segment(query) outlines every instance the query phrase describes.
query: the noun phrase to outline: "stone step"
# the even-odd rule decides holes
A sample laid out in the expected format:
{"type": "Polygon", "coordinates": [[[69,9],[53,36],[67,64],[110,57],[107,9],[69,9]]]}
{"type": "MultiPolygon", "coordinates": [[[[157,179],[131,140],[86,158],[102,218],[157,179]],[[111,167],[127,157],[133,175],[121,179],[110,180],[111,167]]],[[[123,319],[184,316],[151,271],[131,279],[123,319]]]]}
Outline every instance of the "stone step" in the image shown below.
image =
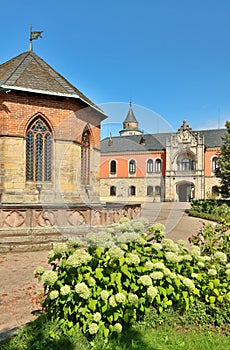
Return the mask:
{"type": "Polygon", "coordinates": [[[18,233],[14,229],[10,234],[10,230],[7,236],[3,230],[0,235],[0,253],[4,253],[12,251],[17,252],[24,251],[50,250],[55,243],[68,241],[66,240],[68,239],[59,233],[55,232],[48,232],[50,233],[40,232],[32,235],[30,231],[20,231],[20,229],[18,233]]]}
{"type": "Polygon", "coordinates": [[[51,234],[47,235],[42,234],[44,235],[23,235],[25,236],[19,235],[1,236],[0,237],[0,244],[3,243],[18,243],[25,242],[25,243],[29,242],[33,243],[40,242],[51,242],[49,241],[56,242],[63,241],[64,239],[64,237],[60,235],[54,235],[56,234],[50,235],[51,234]]]}
{"type": "Polygon", "coordinates": [[[29,242],[25,243],[11,243],[7,242],[9,243],[1,243],[0,246],[0,254],[11,252],[23,252],[40,251],[51,250],[53,246],[53,242],[45,242],[33,243],[29,242]]]}

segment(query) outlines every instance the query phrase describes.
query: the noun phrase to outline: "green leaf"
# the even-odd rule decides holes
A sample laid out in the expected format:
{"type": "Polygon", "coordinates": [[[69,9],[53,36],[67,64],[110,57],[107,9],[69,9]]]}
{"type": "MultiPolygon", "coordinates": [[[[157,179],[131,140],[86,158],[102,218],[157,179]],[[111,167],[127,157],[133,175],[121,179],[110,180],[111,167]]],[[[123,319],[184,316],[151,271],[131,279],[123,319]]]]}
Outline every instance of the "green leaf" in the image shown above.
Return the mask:
{"type": "Polygon", "coordinates": [[[214,284],[211,280],[208,285],[209,285],[210,290],[213,290],[214,288],[214,284]]]}
{"type": "Polygon", "coordinates": [[[98,300],[90,299],[88,303],[88,307],[93,311],[95,311],[96,307],[97,301],[98,300]]]}
{"type": "Polygon", "coordinates": [[[216,288],[215,289],[214,287],[213,292],[216,296],[219,296],[219,290],[216,288]]]}
{"type": "Polygon", "coordinates": [[[104,336],[106,338],[108,338],[109,334],[109,329],[108,328],[104,328],[104,332],[103,330],[104,336]]]}
{"type": "Polygon", "coordinates": [[[134,283],[133,283],[130,285],[131,291],[136,292],[139,288],[139,286],[138,286],[134,283]]]}
{"type": "Polygon", "coordinates": [[[105,313],[107,310],[107,306],[108,308],[107,304],[104,304],[101,308],[102,313],[105,313]]]}
{"type": "Polygon", "coordinates": [[[180,279],[176,278],[175,277],[174,282],[177,287],[180,287],[181,283],[180,279]]]}
{"type": "Polygon", "coordinates": [[[96,268],[95,272],[96,276],[98,279],[102,279],[103,278],[103,274],[102,273],[103,269],[101,268],[96,268]]]}
{"type": "Polygon", "coordinates": [[[174,291],[174,289],[172,285],[168,285],[170,286],[166,289],[167,295],[168,295],[172,294],[174,291]]]}
{"type": "Polygon", "coordinates": [[[216,300],[216,297],[214,296],[210,296],[210,299],[209,297],[210,304],[214,304],[216,300]]]}
{"type": "Polygon", "coordinates": [[[123,265],[121,268],[122,273],[128,277],[129,278],[131,278],[131,272],[130,274],[128,265],[123,265]]]}
{"type": "Polygon", "coordinates": [[[98,258],[100,258],[104,250],[103,248],[98,247],[97,249],[96,247],[95,253],[98,258]]]}
{"type": "Polygon", "coordinates": [[[119,258],[119,265],[122,266],[125,262],[125,258],[124,257],[120,257],[122,258],[119,258]]]}
{"type": "Polygon", "coordinates": [[[114,321],[117,321],[120,316],[122,316],[120,313],[116,312],[115,311],[113,315],[114,317],[114,321]]]}

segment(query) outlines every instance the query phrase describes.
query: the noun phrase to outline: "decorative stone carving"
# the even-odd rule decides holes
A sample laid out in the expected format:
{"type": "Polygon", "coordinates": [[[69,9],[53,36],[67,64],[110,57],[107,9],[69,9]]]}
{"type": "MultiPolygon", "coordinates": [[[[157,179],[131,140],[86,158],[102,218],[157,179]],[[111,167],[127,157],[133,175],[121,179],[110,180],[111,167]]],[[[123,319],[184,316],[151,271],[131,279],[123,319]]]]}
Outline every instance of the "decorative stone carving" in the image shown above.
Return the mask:
{"type": "Polygon", "coordinates": [[[15,228],[18,227],[24,226],[23,225],[25,221],[25,214],[26,213],[15,210],[9,211],[5,218],[4,223],[5,225],[12,228],[15,227],[15,228]]]}
{"type": "Polygon", "coordinates": [[[68,223],[72,226],[82,226],[87,224],[86,219],[83,214],[76,210],[75,211],[71,211],[69,215],[68,216],[68,223]]]}

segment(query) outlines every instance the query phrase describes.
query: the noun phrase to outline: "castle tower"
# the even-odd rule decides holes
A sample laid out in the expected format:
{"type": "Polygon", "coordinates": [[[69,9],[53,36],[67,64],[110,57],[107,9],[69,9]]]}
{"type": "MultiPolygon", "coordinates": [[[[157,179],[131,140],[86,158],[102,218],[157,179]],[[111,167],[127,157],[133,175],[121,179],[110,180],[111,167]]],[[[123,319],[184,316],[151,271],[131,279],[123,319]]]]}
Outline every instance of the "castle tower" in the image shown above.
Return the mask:
{"type": "Polygon", "coordinates": [[[138,122],[134,114],[132,107],[132,103],[130,101],[130,107],[127,115],[123,123],[123,130],[119,131],[120,135],[120,136],[135,135],[139,135],[143,133],[138,129],[138,122]]]}

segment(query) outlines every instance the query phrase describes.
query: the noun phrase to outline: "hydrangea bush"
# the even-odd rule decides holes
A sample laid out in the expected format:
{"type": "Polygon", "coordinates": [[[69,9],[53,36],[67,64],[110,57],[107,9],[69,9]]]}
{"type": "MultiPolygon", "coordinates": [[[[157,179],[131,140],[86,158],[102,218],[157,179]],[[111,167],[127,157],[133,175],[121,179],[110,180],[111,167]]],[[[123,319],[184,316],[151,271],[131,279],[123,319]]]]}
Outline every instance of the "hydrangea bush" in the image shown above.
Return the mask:
{"type": "Polygon", "coordinates": [[[88,234],[87,239],[88,243],[87,247],[72,242],[56,244],[49,254],[48,258],[53,270],[45,270],[41,267],[36,268],[35,273],[44,284],[45,298],[43,305],[49,317],[58,320],[60,325],[65,332],[70,332],[80,328],[87,336],[93,336],[100,333],[107,337],[112,333],[121,333],[123,328],[143,319],[145,314],[152,306],[160,313],[167,308],[172,307],[183,312],[187,310],[198,302],[205,302],[214,310],[230,304],[230,264],[223,246],[221,252],[217,249],[209,255],[203,254],[200,246],[192,244],[189,248],[187,242],[181,240],[176,243],[165,237],[163,224],[155,224],[148,227],[146,219],[142,219],[132,222],[124,217],[116,228],[101,232],[88,234]]]}

